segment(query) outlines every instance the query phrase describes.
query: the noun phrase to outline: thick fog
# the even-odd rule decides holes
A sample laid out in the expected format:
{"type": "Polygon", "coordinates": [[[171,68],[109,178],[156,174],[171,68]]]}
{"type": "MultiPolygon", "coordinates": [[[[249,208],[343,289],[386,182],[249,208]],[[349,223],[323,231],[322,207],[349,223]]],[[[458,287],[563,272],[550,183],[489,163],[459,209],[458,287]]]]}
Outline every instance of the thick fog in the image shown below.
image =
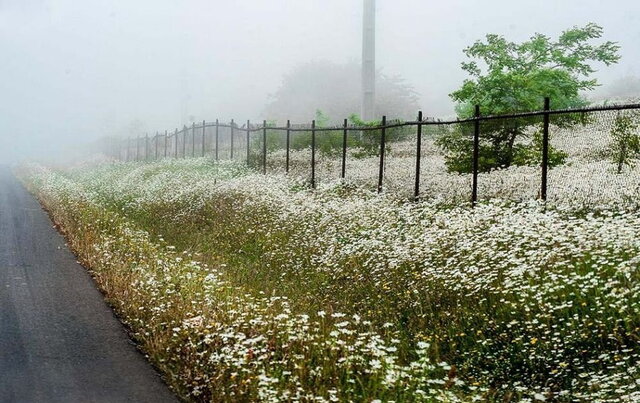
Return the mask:
{"type": "MultiPolygon", "coordinates": [[[[187,1],[149,0],[121,1],[75,0],[0,0],[0,163],[58,154],[69,148],[105,135],[135,135],[178,127],[193,120],[212,119],[261,120],[265,117],[266,104],[278,89],[285,74],[308,61],[327,61],[339,64],[360,62],[362,0],[195,0],[187,1]]],[[[429,116],[450,115],[454,107],[448,96],[466,78],[460,67],[462,49],[488,33],[504,34],[510,40],[524,40],[536,32],[554,36],[569,27],[594,22],[604,27],[604,39],[620,43],[622,60],[613,67],[599,66],[600,94],[609,94],[607,88],[621,88],[620,79],[640,76],[640,2],[636,0],[564,0],[542,2],[538,0],[377,0],[377,68],[387,75],[399,75],[418,92],[418,106],[429,116]]]]}

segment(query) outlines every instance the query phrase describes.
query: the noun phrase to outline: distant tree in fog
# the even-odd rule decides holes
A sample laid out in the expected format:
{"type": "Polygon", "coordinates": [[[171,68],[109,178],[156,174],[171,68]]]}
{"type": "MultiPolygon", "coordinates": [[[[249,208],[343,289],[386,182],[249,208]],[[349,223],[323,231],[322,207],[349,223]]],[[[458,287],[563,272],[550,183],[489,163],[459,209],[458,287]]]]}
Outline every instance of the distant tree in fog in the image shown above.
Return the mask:
{"type": "MultiPolygon", "coordinates": [[[[361,96],[361,69],[358,63],[350,63],[340,64],[327,61],[312,61],[297,67],[284,76],[281,86],[272,96],[263,113],[266,118],[282,121],[289,119],[293,122],[307,122],[313,119],[317,110],[321,110],[334,124],[353,114],[360,114],[361,96]]],[[[378,71],[376,85],[376,114],[386,115],[390,118],[415,118],[418,108],[418,93],[400,76],[388,76],[378,71]]]]}
{"type": "Polygon", "coordinates": [[[135,118],[129,122],[124,130],[125,135],[132,137],[143,136],[145,135],[146,125],[141,119],[135,118]]]}

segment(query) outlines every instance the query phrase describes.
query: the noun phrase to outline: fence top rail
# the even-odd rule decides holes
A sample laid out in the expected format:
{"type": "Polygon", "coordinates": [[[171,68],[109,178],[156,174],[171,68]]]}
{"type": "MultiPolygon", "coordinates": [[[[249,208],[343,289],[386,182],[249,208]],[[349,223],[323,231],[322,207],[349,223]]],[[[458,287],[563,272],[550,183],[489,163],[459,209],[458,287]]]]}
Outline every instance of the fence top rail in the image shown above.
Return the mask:
{"type": "Polygon", "coordinates": [[[416,121],[406,123],[416,124],[421,123],[427,125],[436,125],[474,122],[475,121],[482,121],[504,119],[509,119],[540,116],[542,116],[546,114],[555,115],[581,113],[586,113],[606,111],[616,111],[623,110],[640,109],[640,104],[635,103],[633,104],[606,105],[579,108],[553,109],[547,111],[543,110],[524,112],[519,112],[510,114],[494,115],[489,115],[477,117],[473,117],[462,119],[443,121],[429,119],[421,122],[416,121]]]}
{"type": "MultiPolygon", "coordinates": [[[[557,115],[600,112],[605,111],[640,110],[640,103],[634,103],[630,104],[618,104],[594,106],[581,108],[553,109],[547,111],[543,110],[497,115],[487,115],[483,116],[466,118],[462,119],[458,118],[446,120],[442,120],[435,118],[426,118],[422,120],[407,121],[393,120],[387,121],[386,125],[379,124],[362,126],[354,125],[336,125],[312,128],[310,124],[291,124],[290,126],[268,125],[261,124],[239,125],[237,123],[205,122],[189,127],[185,126],[179,131],[167,135],[170,137],[198,128],[202,129],[210,127],[233,128],[239,131],[248,132],[254,132],[261,131],[265,129],[270,130],[298,132],[309,132],[313,130],[317,132],[340,131],[369,131],[419,125],[427,126],[432,125],[447,125],[496,120],[505,119],[512,119],[532,117],[548,115],[557,115]]],[[[156,136],[164,136],[162,133],[156,136]]]]}

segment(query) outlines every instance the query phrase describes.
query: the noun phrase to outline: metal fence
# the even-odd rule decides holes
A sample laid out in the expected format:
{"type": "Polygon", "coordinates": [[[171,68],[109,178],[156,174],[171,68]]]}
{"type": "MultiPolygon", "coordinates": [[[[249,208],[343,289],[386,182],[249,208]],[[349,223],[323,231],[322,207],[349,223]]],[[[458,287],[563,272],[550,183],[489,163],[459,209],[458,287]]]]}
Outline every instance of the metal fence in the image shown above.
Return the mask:
{"type": "Polygon", "coordinates": [[[621,117],[640,114],[640,104],[613,105],[564,110],[551,110],[551,100],[546,98],[542,110],[496,116],[484,116],[477,106],[474,117],[466,119],[441,120],[423,117],[420,111],[416,121],[390,121],[383,116],[379,122],[359,126],[350,124],[346,118],[341,126],[321,127],[315,123],[278,125],[264,121],[260,124],[242,123],[201,122],[179,130],[125,140],[115,152],[115,157],[125,161],[155,160],[165,158],[208,157],[217,160],[238,160],[263,173],[274,172],[304,177],[314,189],[322,181],[344,180],[370,183],[377,192],[399,190],[416,199],[447,195],[452,199],[466,198],[474,204],[481,200],[497,197],[512,199],[551,198],[560,196],[558,189],[598,193],[602,185],[617,186],[626,198],[638,196],[640,172],[632,162],[638,155],[638,125],[630,125],[623,136],[616,132],[621,117]],[[519,134],[506,140],[509,150],[505,164],[500,165],[496,132],[519,134]],[[605,175],[596,182],[592,178],[599,172],[605,175]]]}

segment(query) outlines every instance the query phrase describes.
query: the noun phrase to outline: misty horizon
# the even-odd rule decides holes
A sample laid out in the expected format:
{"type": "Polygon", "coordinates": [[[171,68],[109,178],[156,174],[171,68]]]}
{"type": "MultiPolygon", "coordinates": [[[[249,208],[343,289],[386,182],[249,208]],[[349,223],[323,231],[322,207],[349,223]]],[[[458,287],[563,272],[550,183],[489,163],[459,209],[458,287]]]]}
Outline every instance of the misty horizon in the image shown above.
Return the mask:
{"type": "MultiPolygon", "coordinates": [[[[196,1],[182,3],[138,1],[134,3],[50,1],[0,1],[0,48],[5,59],[0,72],[1,106],[0,131],[4,145],[0,159],[4,163],[30,157],[43,157],[100,137],[161,132],[193,121],[266,119],[266,107],[288,74],[303,64],[319,60],[339,65],[360,62],[362,2],[333,0],[214,2],[196,1]]],[[[640,77],[639,18],[640,4],[628,0],[615,2],[615,6],[602,1],[568,1],[543,7],[532,1],[514,3],[503,0],[487,2],[457,0],[445,4],[408,0],[397,2],[377,0],[377,67],[384,75],[401,77],[418,92],[417,106],[428,116],[452,115],[454,105],[448,94],[458,88],[466,76],[459,64],[465,60],[463,49],[492,32],[514,41],[524,40],[537,32],[553,37],[568,28],[594,22],[604,27],[603,39],[620,43],[620,63],[609,67],[598,65],[595,76],[602,85],[592,96],[614,96],[622,80],[640,77]]]]}

